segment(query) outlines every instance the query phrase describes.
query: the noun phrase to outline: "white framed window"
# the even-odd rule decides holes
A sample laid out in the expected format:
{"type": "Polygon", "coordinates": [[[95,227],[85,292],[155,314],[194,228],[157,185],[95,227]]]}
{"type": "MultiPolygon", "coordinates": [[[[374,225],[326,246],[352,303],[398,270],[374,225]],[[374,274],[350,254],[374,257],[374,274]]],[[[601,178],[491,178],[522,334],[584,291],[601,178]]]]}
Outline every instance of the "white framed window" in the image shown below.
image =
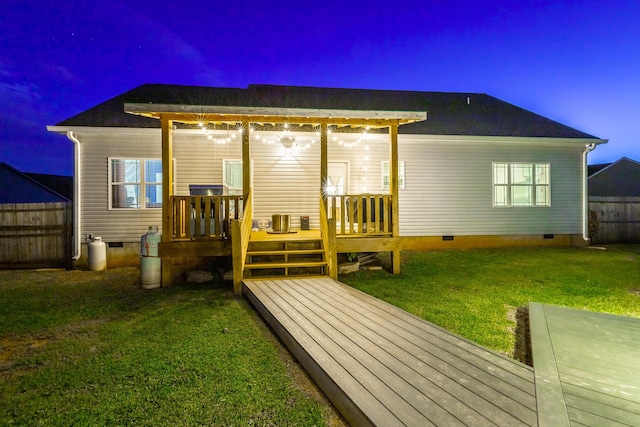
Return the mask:
{"type": "MultiPolygon", "coordinates": [[[[390,189],[390,161],[382,161],[382,189],[386,190],[390,189]]],[[[405,161],[398,161],[398,185],[399,189],[405,189],[405,161]]]]}
{"type": "MultiPolygon", "coordinates": [[[[229,195],[242,195],[243,191],[243,164],[242,160],[236,159],[223,159],[223,163],[222,167],[223,173],[223,183],[226,187],[229,195]]],[[[253,183],[253,160],[251,160],[251,186],[253,183]]]]}
{"type": "Polygon", "coordinates": [[[549,207],[551,204],[550,189],[550,164],[546,163],[493,163],[493,207],[530,207],[534,206],[549,207]]]}
{"type": "Polygon", "coordinates": [[[162,159],[139,159],[109,158],[109,209],[135,209],[162,208],[162,159]]]}

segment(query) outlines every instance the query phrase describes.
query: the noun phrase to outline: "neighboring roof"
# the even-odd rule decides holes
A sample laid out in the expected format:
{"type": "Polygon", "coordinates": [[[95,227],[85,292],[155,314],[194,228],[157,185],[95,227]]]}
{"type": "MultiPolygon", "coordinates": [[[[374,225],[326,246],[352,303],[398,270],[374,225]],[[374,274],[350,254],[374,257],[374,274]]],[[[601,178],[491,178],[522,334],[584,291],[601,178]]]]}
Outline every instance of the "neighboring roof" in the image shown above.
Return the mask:
{"type": "Polygon", "coordinates": [[[26,175],[69,200],[73,200],[73,192],[74,186],[73,177],[69,176],[46,174],[33,173],[25,172],[26,175]]]}
{"type": "Polygon", "coordinates": [[[0,181],[2,184],[0,187],[0,203],[30,203],[53,202],[67,202],[71,200],[43,184],[3,162],[0,162],[0,181]]]}
{"type": "Polygon", "coordinates": [[[640,162],[624,157],[615,162],[605,165],[595,172],[591,173],[588,179],[589,196],[612,197],[640,197],[640,162]]]}
{"type": "Polygon", "coordinates": [[[589,177],[612,164],[610,163],[604,163],[602,164],[588,165],[588,175],[589,177]]]}
{"type": "Polygon", "coordinates": [[[350,89],[265,85],[249,85],[246,89],[152,84],[144,84],[57,124],[61,126],[160,128],[159,120],[124,113],[124,103],[147,103],[197,106],[248,107],[387,111],[404,111],[427,112],[427,120],[401,126],[399,132],[405,134],[530,137],[599,139],[590,135],[485,94],[384,90],[350,89]]]}

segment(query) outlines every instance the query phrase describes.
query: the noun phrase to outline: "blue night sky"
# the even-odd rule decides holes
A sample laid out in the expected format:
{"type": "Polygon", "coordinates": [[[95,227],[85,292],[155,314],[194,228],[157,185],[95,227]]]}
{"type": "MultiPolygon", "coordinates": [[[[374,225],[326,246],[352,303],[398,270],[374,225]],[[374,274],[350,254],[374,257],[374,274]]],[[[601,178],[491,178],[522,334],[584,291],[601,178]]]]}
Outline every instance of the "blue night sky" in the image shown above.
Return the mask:
{"type": "Polygon", "coordinates": [[[228,0],[188,2],[116,0],[100,2],[52,0],[3,0],[0,5],[0,159],[23,171],[72,175],[73,164],[72,145],[64,136],[49,134],[45,128],[143,83],[156,83],[242,87],[255,83],[379,89],[475,92],[488,94],[609,141],[589,155],[589,164],[611,162],[623,156],[640,159],[640,1],[505,0],[487,1],[450,0],[340,1],[327,0],[265,1],[228,0]]]}

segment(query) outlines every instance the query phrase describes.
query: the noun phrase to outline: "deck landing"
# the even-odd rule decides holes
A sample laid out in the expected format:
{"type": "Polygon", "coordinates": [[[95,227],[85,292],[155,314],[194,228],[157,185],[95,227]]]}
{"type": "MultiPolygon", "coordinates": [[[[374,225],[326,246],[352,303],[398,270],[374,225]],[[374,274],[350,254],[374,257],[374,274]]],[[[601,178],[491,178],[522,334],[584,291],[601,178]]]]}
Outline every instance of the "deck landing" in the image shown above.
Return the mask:
{"type": "Polygon", "coordinates": [[[640,319],[535,303],[531,303],[529,307],[533,354],[540,426],[560,427],[573,425],[599,427],[604,426],[640,426],[640,319]]]}

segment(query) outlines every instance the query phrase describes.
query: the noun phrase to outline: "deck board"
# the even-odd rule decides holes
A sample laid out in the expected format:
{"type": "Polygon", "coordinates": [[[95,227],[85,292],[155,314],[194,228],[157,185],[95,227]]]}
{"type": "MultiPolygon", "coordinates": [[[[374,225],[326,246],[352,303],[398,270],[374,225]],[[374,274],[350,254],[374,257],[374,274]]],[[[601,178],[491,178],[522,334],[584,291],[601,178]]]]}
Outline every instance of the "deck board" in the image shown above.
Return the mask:
{"type": "Polygon", "coordinates": [[[640,349],[640,319],[539,304],[530,303],[530,316],[533,354],[540,425],[613,426],[640,426],[640,368],[638,364],[640,349]],[[553,413],[564,410],[567,420],[561,425],[553,413]],[[559,398],[548,402],[550,388],[561,393],[559,398]]]}
{"type": "Polygon", "coordinates": [[[438,327],[368,295],[328,278],[273,280],[244,280],[245,294],[349,422],[355,425],[417,425],[504,426],[537,425],[533,371],[528,367],[454,335],[438,327]]]}

